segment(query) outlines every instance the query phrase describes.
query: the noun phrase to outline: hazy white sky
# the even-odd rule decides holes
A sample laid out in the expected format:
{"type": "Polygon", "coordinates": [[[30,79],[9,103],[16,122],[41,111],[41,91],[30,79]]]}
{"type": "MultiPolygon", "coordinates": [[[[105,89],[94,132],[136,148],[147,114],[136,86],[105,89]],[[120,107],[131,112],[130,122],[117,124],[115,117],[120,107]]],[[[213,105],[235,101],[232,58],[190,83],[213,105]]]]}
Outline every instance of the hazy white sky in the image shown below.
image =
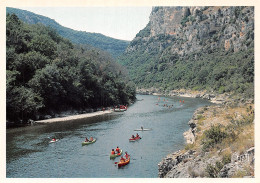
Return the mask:
{"type": "Polygon", "coordinates": [[[23,7],[19,8],[20,9],[31,11],[31,12],[45,16],[55,20],[57,22],[63,26],[76,30],[91,32],[100,33],[105,35],[111,37],[124,40],[132,40],[138,32],[146,26],[149,21],[149,16],[153,7],[23,7]]]}

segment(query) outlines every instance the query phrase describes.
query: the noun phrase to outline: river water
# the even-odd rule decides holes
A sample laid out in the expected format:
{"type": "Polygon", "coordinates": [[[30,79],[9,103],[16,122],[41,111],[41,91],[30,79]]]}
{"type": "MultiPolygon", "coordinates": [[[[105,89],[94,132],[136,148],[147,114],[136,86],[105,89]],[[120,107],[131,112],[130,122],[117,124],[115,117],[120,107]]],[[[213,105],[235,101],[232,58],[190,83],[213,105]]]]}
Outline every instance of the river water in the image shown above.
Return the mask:
{"type": "Polygon", "coordinates": [[[183,136],[183,132],[189,129],[188,122],[197,108],[206,105],[211,105],[208,101],[200,99],[176,97],[161,97],[158,103],[158,96],[142,95],[138,95],[136,103],[130,106],[126,112],[119,112],[101,116],[94,117],[90,119],[84,119],[65,122],[38,125],[20,128],[11,129],[7,129],[6,154],[6,177],[11,178],[124,178],[156,178],[158,174],[158,164],[166,155],[183,148],[185,145],[185,140],[183,136]],[[116,148],[118,146],[129,153],[131,158],[130,164],[118,169],[115,162],[119,161],[119,157],[114,160],[110,160],[109,155],[112,148],[116,148]],[[133,130],[141,127],[153,129],[149,131],[138,132],[142,139],[135,142],[129,142],[130,136],[137,133],[133,130]],[[84,138],[92,136],[98,140],[94,143],[83,147],[81,144],[84,138]],[[55,137],[60,140],[55,143],[49,144],[50,138],[55,137]],[[164,107],[163,104],[173,105],[173,108],[164,107]],[[181,99],[185,103],[179,103],[181,99]]]}

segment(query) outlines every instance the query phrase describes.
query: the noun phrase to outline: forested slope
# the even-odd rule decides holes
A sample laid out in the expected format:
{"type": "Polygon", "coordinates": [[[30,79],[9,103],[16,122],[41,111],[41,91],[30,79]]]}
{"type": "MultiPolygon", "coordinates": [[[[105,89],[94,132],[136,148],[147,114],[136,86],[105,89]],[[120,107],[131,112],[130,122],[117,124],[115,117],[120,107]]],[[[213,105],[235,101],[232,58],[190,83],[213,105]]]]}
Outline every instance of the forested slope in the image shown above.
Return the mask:
{"type": "Polygon", "coordinates": [[[6,20],[6,90],[7,120],[25,122],[29,119],[35,119],[44,114],[50,114],[69,109],[81,109],[103,107],[120,104],[126,104],[135,99],[135,85],[128,80],[124,70],[121,66],[115,63],[109,54],[97,49],[88,49],[81,46],[74,45],[68,40],[60,36],[54,29],[40,25],[31,25],[23,23],[17,16],[8,14],[6,20]]]}
{"type": "Polygon", "coordinates": [[[49,26],[56,30],[58,34],[59,34],[63,37],[69,39],[72,43],[81,44],[87,44],[103,50],[108,52],[115,58],[122,54],[124,52],[127,47],[129,43],[129,41],[115,39],[110,37],[108,37],[99,33],[93,33],[82,31],[78,31],[62,26],[59,24],[54,20],[44,16],[38,15],[28,11],[14,8],[6,8],[6,12],[10,14],[16,14],[20,19],[26,23],[31,24],[42,24],[46,26],[49,26]]]}

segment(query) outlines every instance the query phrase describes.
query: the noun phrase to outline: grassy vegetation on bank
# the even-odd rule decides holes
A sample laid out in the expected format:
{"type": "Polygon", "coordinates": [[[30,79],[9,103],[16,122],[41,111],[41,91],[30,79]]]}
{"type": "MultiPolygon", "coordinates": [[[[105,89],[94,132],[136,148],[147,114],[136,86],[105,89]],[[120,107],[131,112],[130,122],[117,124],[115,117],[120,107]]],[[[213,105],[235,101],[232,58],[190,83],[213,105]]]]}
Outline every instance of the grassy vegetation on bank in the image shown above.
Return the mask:
{"type": "MultiPolygon", "coordinates": [[[[254,147],[254,104],[244,104],[246,105],[234,106],[216,106],[204,107],[200,109],[195,118],[196,128],[196,139],[194,144],[186,144],[185,151],[190,149],[195,150],[199,153],[207,153],[209,157],[216,156],[220,157],[220,161],[215,162],[215,164],[208,164],[206,168],[205,167],[206,176],[211,177],[217,177],[220,171],[224,165],[231,162],[231,155],[236,152],[239,156],[240,155],[244,154],[249,148],[254,147]]],[[[234,177],[253,176],[254,174],[254,169],[248,163],[242,167],[244,171],[240,170],[234,174],[234,177]]]]}

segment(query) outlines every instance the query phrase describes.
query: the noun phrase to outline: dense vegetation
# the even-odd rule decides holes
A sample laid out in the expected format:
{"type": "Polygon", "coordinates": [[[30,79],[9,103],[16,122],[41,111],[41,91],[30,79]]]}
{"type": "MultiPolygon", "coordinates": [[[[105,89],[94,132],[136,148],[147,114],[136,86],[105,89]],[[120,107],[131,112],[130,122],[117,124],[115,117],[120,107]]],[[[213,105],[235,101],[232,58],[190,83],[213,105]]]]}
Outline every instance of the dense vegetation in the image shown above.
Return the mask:
{"type": "Polygon", "coordinates": [[[213,53],[194,53],[182,58],[178,57],[178,55],[173,55],[169,52],[159,53],[155,51],[147,53],[143,50],[138,50],[137,52],[129,54],[122,58],[121,59],[123,63],[127,66],[133,79],[139,87],[155,87],[160,88],[163,90],[169,90],[183,88],[190,88],[196,90],[206,89],[210,91],[213,90],[220,93],[229,92],[243,93],[251,97],[254,95],[254,48],[252,47],[247,50],[242,52],[227,52],[223,50],[217,50],[213,53]]]}
{"type": "Polygon", "coordinates": [[[88,49],[81,46],[75,46],[69,40],[62,38],[54,29],[40,25],[31,25],[23,23],[15,14],[8,14],[6,21],[6,62],[6,76],[7,120],[14,121],[33,119],[38,115],[43,114],[48,114],[70,109],[81,109],[103,107],[120,104],[126,104],[131,100],[135,100],[135,87],[133,83],[129,82],[123,68],[114,62],[112,58],[108,54],[97,49],[88,49]]]}
{"type": "Polygon", "coordinates": [[[81,31],[76,31],[72,29],[68,28],[62,26],[52,19],[51,19],[47,17],[35,14],[28,11],[12,8],[6,8],[6,12],[10,14],[15,14],[23,21],[30,24],[37,24],[37,23],[52,27],[54,29],[63,37],[69,39],[72,43],[79,44],[86,44],[99,48],[108,52],[115,58],[122,54],[125,50],[129,43],[129,41],[120,40],[105,36],[101,34],[97,33],[92,33],[81,31]]]}

